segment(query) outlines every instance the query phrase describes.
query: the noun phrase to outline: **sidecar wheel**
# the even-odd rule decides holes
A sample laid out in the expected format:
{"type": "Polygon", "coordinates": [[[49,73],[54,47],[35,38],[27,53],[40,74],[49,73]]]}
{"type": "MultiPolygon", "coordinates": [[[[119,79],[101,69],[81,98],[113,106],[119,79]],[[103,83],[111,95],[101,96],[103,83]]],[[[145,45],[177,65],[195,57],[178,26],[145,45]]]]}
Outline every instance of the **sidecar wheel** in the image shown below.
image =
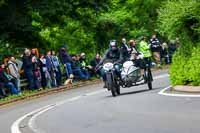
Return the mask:
{"type": "Polygon", "coordinates": [[[120,86],[117,86],[116,88],[116,92],[119,96],[121,94],[120,90],[120,86]]]}
{"type": "Polygon", "coordinates": [[[150,82],[152,81],[148,82],[148,86],[149,90],[152,90],[152,82],[150,82]]]}

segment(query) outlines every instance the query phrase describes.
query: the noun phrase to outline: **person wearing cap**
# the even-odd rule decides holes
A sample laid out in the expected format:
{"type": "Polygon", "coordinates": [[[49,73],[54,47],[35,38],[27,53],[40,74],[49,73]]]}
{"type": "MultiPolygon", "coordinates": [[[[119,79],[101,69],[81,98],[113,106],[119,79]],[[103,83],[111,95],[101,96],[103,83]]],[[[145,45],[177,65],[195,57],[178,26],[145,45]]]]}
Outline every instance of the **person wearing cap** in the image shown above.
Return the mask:
{"type": "Polygon", "coordinates": [[[72,60],[72,67],[74,75],[80,78],[80,79],[87,80],[89,79],[89,74],[84,73],[82,69],[81,70],[81,65],[79,59],[78,60],[77,55],[73,54],[72,56],[71,54],[72,60]]]}
{"type": "Polygon", "coordinates": [[[79,60],[81,64],[81,68],[82,72],[90,78],[89,70],[90,72],[92,68],[89,64],[88,64],[85,53],[81,53],[80,58],[79,60]]]}

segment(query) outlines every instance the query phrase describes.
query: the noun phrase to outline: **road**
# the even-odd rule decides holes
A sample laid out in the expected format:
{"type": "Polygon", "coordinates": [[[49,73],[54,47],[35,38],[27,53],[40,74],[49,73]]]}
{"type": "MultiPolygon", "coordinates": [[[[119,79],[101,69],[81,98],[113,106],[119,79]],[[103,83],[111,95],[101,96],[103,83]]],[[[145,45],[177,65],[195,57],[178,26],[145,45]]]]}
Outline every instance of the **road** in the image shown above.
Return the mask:
{"type": "Polygon", "coordinates": [[[155,79],[153,83],[153,90],[149,91],[148,90],[146,85],[122,89],[122,94],[120,96],[113,98],[110,93],[102,88],[103,84],[98,84],[79,88],[56,94],[43,97],[38,99],[17,103],[0,108],[0,133],[12,133],[24,133],[100,133],[172,133],[200,133],[200,127],[199,125],[200,121],[200,102],[199,98],[179,97],[173,97],[160,95],[157,93],[170,85],[168,76],[166,70],[161,70],[153,73],[155,79]]]}

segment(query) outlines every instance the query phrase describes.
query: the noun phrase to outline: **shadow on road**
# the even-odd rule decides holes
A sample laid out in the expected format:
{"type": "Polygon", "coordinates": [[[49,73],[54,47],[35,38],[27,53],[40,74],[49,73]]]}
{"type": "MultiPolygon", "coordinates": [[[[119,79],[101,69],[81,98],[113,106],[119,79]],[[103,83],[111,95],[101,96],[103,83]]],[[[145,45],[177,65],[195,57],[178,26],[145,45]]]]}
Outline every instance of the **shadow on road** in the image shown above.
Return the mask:
{"type": "MultiPolygon", "coordinates": [[[[133,91],[127,92],[121,92],[121,94],[117,96],[119,96],[129,95],[136,94],[146,92],[153,92],[153,91],[161,89],[163,87],[158,87],[156,88],[151,89],[153,90],[146,89],[133,91]]],[[[109,97],[114,97],[112,95],[108,95],[110,96],[106,96],[109,97]]],[[[123,89],[124,88],[120,89],[123,90],[123,89]]]]}
{"type": "Polygon", "coordinates": [[[146,92],[151,90],[137,90],[139,91],[134,91],[122,93],[118,96],[128,95],[140,93],[146,92]]]}

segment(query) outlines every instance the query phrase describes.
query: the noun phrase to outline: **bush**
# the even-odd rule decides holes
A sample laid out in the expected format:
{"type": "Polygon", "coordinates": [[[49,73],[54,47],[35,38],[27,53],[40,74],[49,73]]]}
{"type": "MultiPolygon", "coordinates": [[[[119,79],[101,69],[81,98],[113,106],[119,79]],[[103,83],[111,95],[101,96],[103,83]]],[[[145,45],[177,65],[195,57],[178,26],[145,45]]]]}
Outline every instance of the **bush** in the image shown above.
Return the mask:
{"type": "Polygon", "coordinates": [[[200,46],[196,45],[199,47],[193,47],[191,51],[191,56],[183,56],[183,54],[181,50],[177,51],[174,56],[173,59],[173,64],[171,65],[170,74],[171,81],[173,85],[192,85],[199,86],[200,84],[200,46]]]}

